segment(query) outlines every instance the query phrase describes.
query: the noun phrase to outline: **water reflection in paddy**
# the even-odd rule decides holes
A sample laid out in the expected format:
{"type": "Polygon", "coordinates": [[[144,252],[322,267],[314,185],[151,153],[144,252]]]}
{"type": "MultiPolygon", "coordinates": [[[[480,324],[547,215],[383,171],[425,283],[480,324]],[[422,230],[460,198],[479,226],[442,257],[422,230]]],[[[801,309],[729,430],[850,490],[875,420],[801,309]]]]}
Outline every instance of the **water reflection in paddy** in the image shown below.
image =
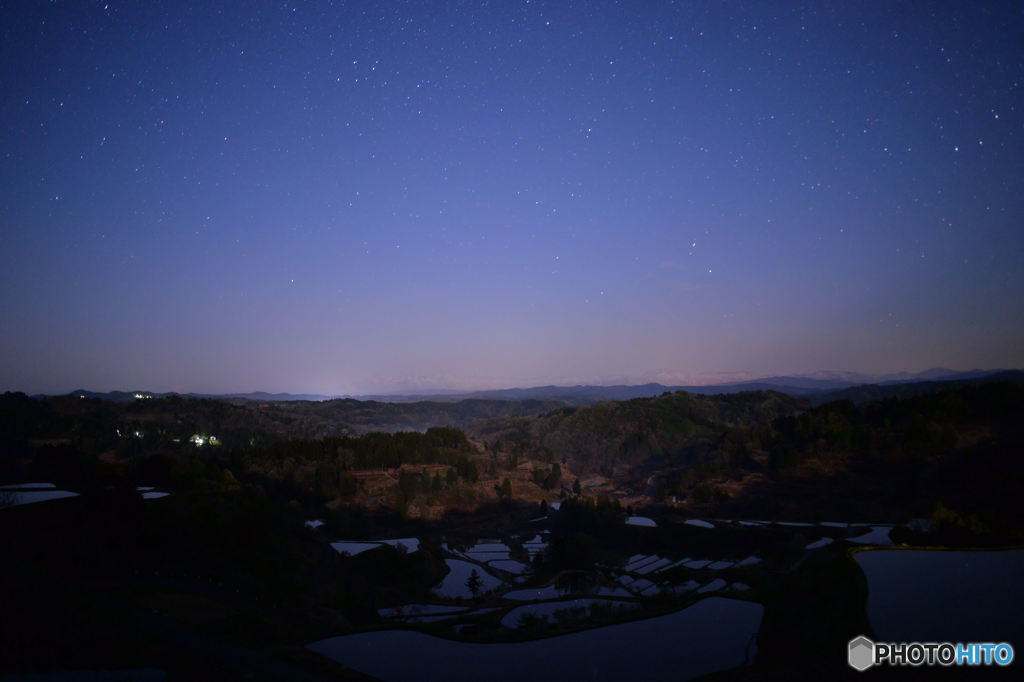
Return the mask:
{"type": "Polygon", "coordinates": [[[898,641],[1009,642],[1015,645],[1024,641],[1024,592],[1019,585],[1024,572],[1024,550],[987,551],[875,550],[857,553],[857,558],[867,578],[868,588],[867,614],[877,638],[882,641],[898,641]]]}
{"type": "Polygon", "coordinates": [[[520,575],[525,573],[529,570],[528,566],[518,561],[507,559],[500,560],[490,561],[486,563],[490,567],[511,573],[516,575],[520,575]]]}
{"type": "Polygon", "coordinates": [[[330,543],[333,548],[342,555],[355,556],[363,552],[379,548],[384,545],[388,545],[407,553],[414,553],[418,551],[420,542],[418,538],[398,538],[396,539],[387,539],[367,541],[338,541],[330,543]]]}
{"type": "Polygon", "coordinates": [[[753,657],[752,639],[758,630],[764,607],[756,603],[723,598],[709,598],[673,614],[539,640],[508,644],[477,644],[447,640],[408,630],[388,630],[330,638],[310,644],[308,648],[364,673],[389,680],[513,680],[532,679],[583,680],[681,680],[745,664],[753,657]]]}
{"type": "Polygon", "coordinates": [[[482,594],[502,586],[504,582],[471,562],[455,559],[446,559],[445,561],[450,570],[441,583],[433,588],[434,593],[441,597],[448,598],[470,598],[474,596],[466,584],[475,569],[480,579],[479,593],[482,594]]]}
{"type": "Polygon", "coordinates": [[[69,491],[59,490],[12,490],[9,493],[5,491],[9,501],[9,506],[15,506],[78,496],[78,493],[69,491]]]}

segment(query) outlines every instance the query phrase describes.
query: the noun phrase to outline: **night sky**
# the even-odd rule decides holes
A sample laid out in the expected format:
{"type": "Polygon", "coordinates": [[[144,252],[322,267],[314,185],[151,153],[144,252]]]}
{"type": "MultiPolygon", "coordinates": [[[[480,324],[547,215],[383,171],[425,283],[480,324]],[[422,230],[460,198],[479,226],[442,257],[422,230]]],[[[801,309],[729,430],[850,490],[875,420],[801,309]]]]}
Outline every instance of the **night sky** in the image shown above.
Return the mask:
{"type": "Polygon", "coordinates": [[[213,392],[264,390],[331,394],[568,383],[671,382],[825,370],[883,371],[1024,367],[1024,6],[1017,2],[439,2],[24,2],[0,8],[0,390],[138,389],[213,392]]]}

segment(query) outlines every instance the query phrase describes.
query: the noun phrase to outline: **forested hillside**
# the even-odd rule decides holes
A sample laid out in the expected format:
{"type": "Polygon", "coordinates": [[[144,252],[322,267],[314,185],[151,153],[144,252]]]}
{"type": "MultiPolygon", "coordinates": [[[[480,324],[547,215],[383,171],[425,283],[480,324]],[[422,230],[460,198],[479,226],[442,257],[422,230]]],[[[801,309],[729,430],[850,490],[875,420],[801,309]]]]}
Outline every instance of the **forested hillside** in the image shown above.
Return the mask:
{"type": "Polygon", "coordinates": [[[717,469],[704,471],[697,488],[691,473],[684,469],[667,472],[662,491],[667,494],[693,492],[716,513],[879,519],[928,517],[964,531],[1024,536],[1024,387],[1011,383],[993,383],[946,390],[902,399],[892,398],[855,405],[849,401],[833,402],[767,423],[733,428],[716,446],[717,469]]]}
{"type": "Polygon", "coordinates": [[[494,447],[530,450],[543,449],[559,461],[566,461],[583,472],[602,472],[606,476],[625,475],[638,468],[645,470],[670,465],[699,465],[730,428],[768,422],[780,416],[794,415],[810,408],[809,402],[779,393],[755,391],[713,396],[697,395],[683,392],[667,393],[655,398],[642,398],[620,402],[607,402],[584,408],[567,407],[533,418],[505,417],[470,423],[465,427],[468,434],[485,440],[494,447]]]}
{"type": "Polygon", "coordinates": [[[285,401],[257,404],[260,408],[284,416],[305,419],[318,424],[329,425],[344,424],[352,433],[364,433],[372,431],[422,431],[435,426],[461,426],[470,421],[508,415],[523,416],[538,415],[560,407],[565,404],[558,400],[507,400],[473,398],[457,401],[382,402],[371,400],[339,399],[319,402],[303,401],[285,401]]]}
{"type": "Polygon", "coordinates": [[[119,482],[180,488],[204,479],[215,486],[249,485],[283,501],[295,501],[313,513],[321,505],[366,505],[431,516],[509,497],[536,502],[574,494],[611,496],[627,503],[684,504],[695,514],[892,519],[936,515],[963,529],[1006,534],[1024,528],[1019,500],[1024,498],[1024,386],[994,382],[861,403],[839,400],[812,408],[807,401],[768,391],[708,396],[680,392],[578,408],[562,406],[531,417],[527,413],[552,404],[530,401],[465,400],[458,403],[291,402],[286,405],[172,397],[123,403],[73,397],[38,399],[11,393],[0,396],[0,476],[4,481],[45,480],[77,490],[119,482]],[[359,434],[339,416],[360,422],[430,424],[498,413],[505,415],[471,421],[461,430],[452,426],[359,434]]]}

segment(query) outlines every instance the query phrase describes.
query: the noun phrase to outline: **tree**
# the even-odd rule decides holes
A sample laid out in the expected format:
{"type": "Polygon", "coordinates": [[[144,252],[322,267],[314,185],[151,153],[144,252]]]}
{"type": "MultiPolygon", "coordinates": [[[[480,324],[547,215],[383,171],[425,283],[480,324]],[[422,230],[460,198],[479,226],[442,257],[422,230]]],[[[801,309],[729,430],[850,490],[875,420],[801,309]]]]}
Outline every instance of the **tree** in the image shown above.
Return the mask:
{"type": "Polygon", "coordinates": [[[466,586],[475,598],[477,596],[482,586],[482,581],[477,570],[474,568],[471,573],[466,582],[466,586]]]}
{"type": "Polygon", "coordinates": [[[418,493],[419,483],[418,476],[409,471],[403,470],[399,473],[398,488],[401,493],[407,500],[411,500],[418,493]]]}
{"type": "Polygon", "coordinates": [[[552,466],[552,468],[544,480],[543,485],[544,489],[552,490],[557,489],[561,483],[561,467],[556,461],[552,466]]]}
{"type": "Polygon", "coordinates": [[[464,455],[456,458],[454,463],[458,475],[471,483],[478,481],[478,469],[475,461],[464,455]]]}

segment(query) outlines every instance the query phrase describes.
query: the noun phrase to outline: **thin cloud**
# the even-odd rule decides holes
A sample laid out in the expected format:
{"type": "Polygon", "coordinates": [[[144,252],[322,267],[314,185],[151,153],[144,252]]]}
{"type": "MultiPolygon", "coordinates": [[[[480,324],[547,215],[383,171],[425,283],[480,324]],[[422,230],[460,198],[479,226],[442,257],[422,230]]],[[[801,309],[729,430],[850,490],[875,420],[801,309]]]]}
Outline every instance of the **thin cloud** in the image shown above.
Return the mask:
{"type": "Polygon", "coordinates": [[[659,265],[660,269],[682,270],[686,268],[683,264],[673,261],[663,261],[659,265]]]}
{"type": "Polygon", "coordinates": [[[688,292],[693,292],[706,288],[702,285],[691,282],[679,280],[670,280],[665,282],[664,281],[665,286],[679,291],[688,292]]]}

